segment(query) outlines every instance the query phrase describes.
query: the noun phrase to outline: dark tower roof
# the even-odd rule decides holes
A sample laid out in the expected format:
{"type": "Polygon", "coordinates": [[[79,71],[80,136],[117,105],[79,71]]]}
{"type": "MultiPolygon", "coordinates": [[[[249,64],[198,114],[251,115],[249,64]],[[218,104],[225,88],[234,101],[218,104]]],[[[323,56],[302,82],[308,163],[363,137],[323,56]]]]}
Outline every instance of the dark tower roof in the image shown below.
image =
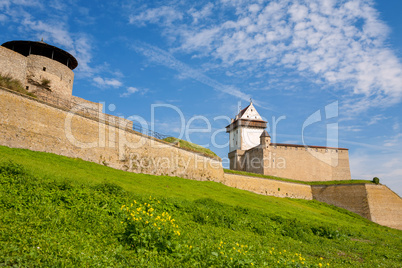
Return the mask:
{"type": "Polygon", "coordinates": [[[266,130],[264,130],[261,135],[260,137],[270,137],[270,136],[266,130]]]}
{"type": "Polygon", "coordinates": [[[1,45],[3,46],[25,56],[32,54],[37,55],[44,56],[59,62],[65,65],[72,70],[78,66],[78,63],[74,56],[67,52],[61,49],[43,42],[27,41],[10,41],[1,45]]]}

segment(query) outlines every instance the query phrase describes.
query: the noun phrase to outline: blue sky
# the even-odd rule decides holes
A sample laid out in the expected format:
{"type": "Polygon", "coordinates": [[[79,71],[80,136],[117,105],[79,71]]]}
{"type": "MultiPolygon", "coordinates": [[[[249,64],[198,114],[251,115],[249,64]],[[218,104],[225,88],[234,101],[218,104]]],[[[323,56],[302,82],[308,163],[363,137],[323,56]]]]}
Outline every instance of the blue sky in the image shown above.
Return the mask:
{"type": "Polygon", "coordinates": [[[349,148],[352,178],[370,179],[375,176],[402,196],[402,17],[402,1],[396,0],[381,1],[357,0],[334,1],[330,0],[299,0],[245,1],[241,0],[199,1],[76,1],[0,0],[0,42],[15,40],[41,40],[67,50],[79,60],[79,66],[75,71],[74,95],[105,104],[105,112],[126,117],[133,116],[160,133],[178,136],[209,147],[221,157],[226,159],[228,151],[228,136],[223,129],[228,123],[228,117],[234,117],[240,104],[244,109],[251,97],[261,116],[269,122],[269,130],[276,142],[302,144],[302,136],[306,145],[336,145],[349,148]],[[303,129],[304,122],[318,110],[322,120],[303,129]],[[327,130],[338,124],[338,142],[327,140],[327,130]],[[331,104],[338,105],[337,117],[327,118],[324,107],[331,104]],[[109,109],[109,104],[114,104],[115,109],[109,109]]]}

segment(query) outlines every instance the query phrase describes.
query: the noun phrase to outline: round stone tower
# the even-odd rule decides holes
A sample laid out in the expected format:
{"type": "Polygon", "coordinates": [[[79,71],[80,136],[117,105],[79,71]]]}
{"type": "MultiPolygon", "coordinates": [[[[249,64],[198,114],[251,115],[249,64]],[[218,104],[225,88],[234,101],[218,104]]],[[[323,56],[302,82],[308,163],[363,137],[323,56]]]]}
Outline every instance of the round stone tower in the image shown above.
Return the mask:
{"type": "Polygon", "coordinates": [[[0,70],[3,75],[8,75],[21,81],[28,91],[33,93],[39,97],[44,97],[49,96],[67,99],[71,99],[74,78],[74,74],[72,70],[78,66],[77,60],[69,53],[61,49],[43,42],[25,41],[11,41],[3,44],[0,48],[0,70]]]}

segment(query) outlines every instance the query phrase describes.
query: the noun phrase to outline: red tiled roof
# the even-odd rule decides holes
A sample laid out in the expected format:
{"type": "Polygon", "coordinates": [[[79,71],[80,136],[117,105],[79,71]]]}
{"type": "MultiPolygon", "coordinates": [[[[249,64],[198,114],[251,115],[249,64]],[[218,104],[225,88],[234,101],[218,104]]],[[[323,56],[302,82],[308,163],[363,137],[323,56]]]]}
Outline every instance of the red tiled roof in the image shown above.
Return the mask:
{"type": "Polygon", "coordinates": [[[245,112],[250,105],[248,105],[248,106],[241,110],[238,115],[238,118],[240,118],[245,112]]]}

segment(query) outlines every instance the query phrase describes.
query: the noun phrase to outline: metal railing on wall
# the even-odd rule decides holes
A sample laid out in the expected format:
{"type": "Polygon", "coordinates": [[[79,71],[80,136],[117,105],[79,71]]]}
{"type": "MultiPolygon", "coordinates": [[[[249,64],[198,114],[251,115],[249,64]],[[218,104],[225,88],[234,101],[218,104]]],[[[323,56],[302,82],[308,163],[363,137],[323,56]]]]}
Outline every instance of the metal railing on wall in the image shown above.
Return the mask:
{"type": "Polygon", "coordinates": [[[133,130],[139,132],[140,132],[146,135],[151,136],[158,139],[162,140],[171,136],[167,135],[166,135],[147,129],[142,127],[141,125],[133,124],[133,130]]]}
{"type": "Polygon", "coordinates": [[[92,119],[101,122],[103,121],[109,125],[117,127],[124,128],[132,124],[132,128],[125,130],[128,131],[132,131],[139,132],[145,135],[153,137],[162,140],[170,136],[168,136],[151,130],[143,127],[141,125],[135,124],[133,122],[126,119],[104,113],[99,111],[99,104],[97,103],[89,104],[91,103],[82,103],[58,97],[45,94],[36,94],[36,98],[16,91],[11,90],[6,88],[0,87],[2,89],[20,95],[25,96],[29,98],[36,99],[41,101],[64,109],[75,113],[92,119]]]}

